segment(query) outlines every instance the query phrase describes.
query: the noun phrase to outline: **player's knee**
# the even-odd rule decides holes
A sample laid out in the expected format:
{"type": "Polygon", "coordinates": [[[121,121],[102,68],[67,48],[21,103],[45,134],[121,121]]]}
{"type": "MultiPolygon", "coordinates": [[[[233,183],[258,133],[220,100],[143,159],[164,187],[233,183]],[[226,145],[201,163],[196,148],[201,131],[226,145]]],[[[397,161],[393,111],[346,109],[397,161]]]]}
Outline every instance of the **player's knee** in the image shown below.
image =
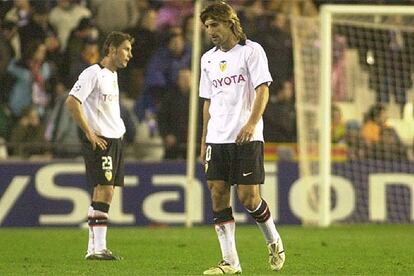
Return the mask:
{"type": "Polygon", "coordinates": [[[250,194],[246,193],[244,194],[239,194],[239,199],[242,204],[245,208],[249,210],[253,210],[257,208],[257,207],[260,202],[260,198],[257,198],[257,196],[253,194],[250,194]]]}
{"type": "Polygon", "coordinates": [[[113,195],[114,190],[112,186],[97,185],[95,188],[94,195],[94,200],[108,203],[109,204],[111,203],[113,195]]]}
{"type": "Polygon", "coordinates": [[[218,193],[211,194],[212,204],[212,208],[214,212],[217,212],[229,206],[229,197],[222,195],[218,193]]]}
{"type": "Polygon", "coordinates": [[[244,200],[246,201],[242,201],[242,205],[247,209],[249,210],[253,210],[255,209],[255,205],[253,200],[244,200]]]}

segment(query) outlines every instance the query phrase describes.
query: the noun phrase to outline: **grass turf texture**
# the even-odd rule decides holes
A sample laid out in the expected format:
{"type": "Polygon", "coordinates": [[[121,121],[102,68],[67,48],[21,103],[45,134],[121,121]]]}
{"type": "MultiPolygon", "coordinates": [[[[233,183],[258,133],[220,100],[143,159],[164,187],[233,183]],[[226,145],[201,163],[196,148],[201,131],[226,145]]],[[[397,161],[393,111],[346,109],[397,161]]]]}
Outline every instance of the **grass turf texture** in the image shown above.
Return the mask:
{"type": "MultiPolygon", "coordinates": [[[[101,261],[87,261],[83,259],[87,241],[87,230],[70,228],[0,228],[0,275],[200,275],[204,270],[217,263],[221,256],[215,232],[212,226],[188,228],[179,227],[159,228],[127,228],[111,227],[108,232],[108,245],[113,252],[124,257],[124,260],[115,262],[101,261]]],[[[284,269],[277,274],[297,275],[405,275],[414,273],[414,225],[353,225],[351,226],[335,226],[325,229],[295,226],[282,226],[278,228],[283,237],[287,258],[284,269]]],[[[262,235],[256,226],[237,226],[236,239],[244,275],[269,275],[277,273],[271,271],[267,263],[267,252],[262,235]]]]}

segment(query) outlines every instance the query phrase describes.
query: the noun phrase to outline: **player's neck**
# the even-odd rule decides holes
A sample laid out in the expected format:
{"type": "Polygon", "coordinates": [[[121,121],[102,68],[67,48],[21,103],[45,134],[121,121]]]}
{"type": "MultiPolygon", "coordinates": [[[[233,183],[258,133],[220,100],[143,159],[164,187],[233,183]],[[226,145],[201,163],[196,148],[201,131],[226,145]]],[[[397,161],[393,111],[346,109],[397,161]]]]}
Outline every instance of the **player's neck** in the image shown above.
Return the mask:
{"type": "Polygon", "coordinates": [[[117,68],[113,62],[111,62],[110,58],[106,56],[106,57],[103,58],[100,63],[102,66],[113,72],[114,72],[118,69],[117,68]]]}
{"type": "Polygon", "coordinates": [[[226,42],[219,46],[219,47],[221,51],[226,52],[232,49],[233,47],[239,43],[239,41],[235,36],[231,36],[226,42]]]}

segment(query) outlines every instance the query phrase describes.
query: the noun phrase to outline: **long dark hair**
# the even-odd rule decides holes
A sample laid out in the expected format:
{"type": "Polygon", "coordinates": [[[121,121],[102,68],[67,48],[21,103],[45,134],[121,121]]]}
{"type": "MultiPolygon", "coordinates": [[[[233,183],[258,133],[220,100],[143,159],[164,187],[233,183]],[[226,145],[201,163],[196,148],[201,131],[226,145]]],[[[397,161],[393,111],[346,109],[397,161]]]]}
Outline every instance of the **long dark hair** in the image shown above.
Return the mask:
{"type": "Polygon", "coordinates": [[[224,2],[218,2],[210,5],[205,8],[200,15],[200,19],[204,25],[207,19],[212,19],[217,21],[226,22],[231,22],[232,24],[231,29],[235,36],[242,41],[247,39],[246,35],[244,32],[239,19],[235,10],[231,6],[224,2]]]}

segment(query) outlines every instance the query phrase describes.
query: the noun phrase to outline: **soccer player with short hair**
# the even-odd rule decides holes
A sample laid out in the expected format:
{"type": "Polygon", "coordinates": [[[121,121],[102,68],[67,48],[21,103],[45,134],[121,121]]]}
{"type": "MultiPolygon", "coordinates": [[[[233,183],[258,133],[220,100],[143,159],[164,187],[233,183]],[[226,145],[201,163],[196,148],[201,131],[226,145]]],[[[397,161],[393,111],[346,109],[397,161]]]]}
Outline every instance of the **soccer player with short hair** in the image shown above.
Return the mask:
{"type": "Polygon", "coordinates": [[[268,206],[260,194],[259,184],[264,184],[263,143],[263,126],[262,115],[265,109],[269,95],[269,86],[272,80],[268,67],[267,57],[261,45],[246,38],[235,10],[229,5],[223,2],[219,2],[210,5],[203,10],[200,17],[208,35],[215,46],[204,54],[201,59],[200,97],[205,99],[203,109],[203,132],[201,146],[201,157],[205,162],[205,170],[208,184],[211,194],[215,228],[219,241],[223,259],[218,265],[205,271],[204,274],[237,274],[242,272],[235,244],[235,224],[230,205],[230,191],[231,185],[236,185],[239,200],[254,219],[264,235],[269,253],[269,263],[272,270],[280,270],[284,264],[285,256],[281,238],[276,228],[268,206]]]}
{"type": "Polygon", "coordinates": [[[109,208],[112,200],[115,186],[124,186],[123,136],[125,132],[125,125],[120,115],[119,94],[117,75],[117,70],[126,67],[132,56],[131,49],[134,40],[130,35],[120,32],[111,32],[107,37],[103,47],[105,56],[99,64],[91,65],[82,72],[70,92],[66,102],[69,111],[81,129],[82,151],[85,162],[87,178],[93,188],[92,202],[88,212],[89,237],[88,248],[85,260],[118,260],[122,258],[113,254],[106,246],[106,238],[109,208]]]}

